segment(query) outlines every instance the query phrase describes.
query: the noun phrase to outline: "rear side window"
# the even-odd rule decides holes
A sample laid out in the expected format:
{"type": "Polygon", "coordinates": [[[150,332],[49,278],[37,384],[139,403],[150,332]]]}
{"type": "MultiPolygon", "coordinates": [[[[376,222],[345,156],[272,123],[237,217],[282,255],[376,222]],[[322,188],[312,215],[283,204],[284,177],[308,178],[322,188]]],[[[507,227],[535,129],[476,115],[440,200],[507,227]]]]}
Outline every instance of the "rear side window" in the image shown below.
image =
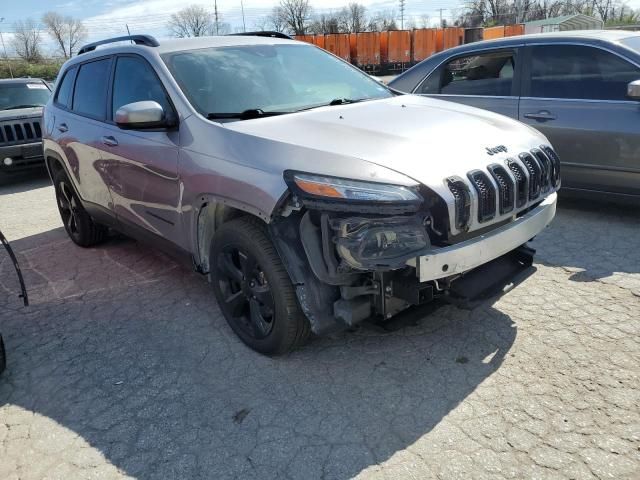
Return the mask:
{"type": "Polygon", "coordinates": [[[70,101],[73,88],[73,82],[75,74],[77,67],[73,67],[65,73],[63,78],[57,91],[55,99],[55,103],[68,108],[70,101]]]}
{"type": "Polygon", "coordinates": [[[73,111],[77,113],[99,119],[105,119],[108,79],[110,72],[110,59],[105,59],[88,63],[81,65],[77,76],[73,98],[73,111]]]}
{"type": "Polygon", "coordinates": [[[114,118],[117,110],[121,107],[127,104],[140,101],[154,101],[158,103],[163,107],[165,114],[169,115],[172,110],[171,105],[159,80],[152,68],[143,59],[132,57],[120,57],[117,61],[114,79],[112,107],[112,114],[114,118]]]}
{"type": "Polygon", "coordinates": [[[456,58],[440,67],[423,82],[418,93],[429,94],[460,95],[491,96],[511,96],[512,92],[516,61],[514,51],[501,51],[456,58]]]}
{"type": "Polygon", "coordinates": [[[550,45],[532,47],[531,62],[530,97],[577,99],[606,100],[626,100],[627,84],[632,81],[640,79],[640,69],[629,62],[609,52],[593,47],[569,45],[550,45]]]}

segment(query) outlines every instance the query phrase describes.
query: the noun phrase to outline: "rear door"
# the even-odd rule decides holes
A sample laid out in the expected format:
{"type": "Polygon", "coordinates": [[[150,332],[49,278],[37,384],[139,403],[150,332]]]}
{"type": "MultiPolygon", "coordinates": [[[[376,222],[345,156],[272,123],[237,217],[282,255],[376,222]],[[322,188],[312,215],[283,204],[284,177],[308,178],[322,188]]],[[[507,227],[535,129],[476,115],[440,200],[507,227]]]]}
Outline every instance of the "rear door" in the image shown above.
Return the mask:
{"type": "Polygon", "coordinates": [[[640,79],[640,68],[616,53],[595,46],[567,44],[528,45],[525,52],[522,94],[520,102],[520,120],[539,130],[547,136],[559,154],[562,166],[562,179],[564,187],[628,194],[640,194],[640,103],[626,98],[627,83],[640,79]]]}
{"type": "Polygon", "coordinates": [[[51,136],[59,146],[68,171],[80,196],[88,209],[97,209],[101,213],[111,211],[113,206],[109,188],[114,173],[102,161],[102,144],[101,139],[105,121],[108,84],[112,61],[111,57],[102,57],[69,69],[62,80],[54,102],[57,107],[51,136]]]}
{"type": "Polygon", "coordinates": [[[137,55],[120,55],[115,60],[111,98],[109,102],[108,123],[105,127],[102,137],[105,161],[117,171],[112,190],[118,220],[126,226],[139,227],[138,233],[150,232],[174,243],[180,242],[180,192],[178,172],[179,134],[178,129],[122,130],[113,121],[117,110],[127,104],[140,101],[155,101],[163,107],[166,115],[176,115],[172,104],[160,80],[151,66],[145,59],[137,55]]]}
{"type": "Polygon", "coordinates": [[[419,85],[415,93],[444,99],[496,112],[514,118],[518,119],[519,69],[519,47],[514,47],[480,51],[452,57],[441,64],[419,85]]]}

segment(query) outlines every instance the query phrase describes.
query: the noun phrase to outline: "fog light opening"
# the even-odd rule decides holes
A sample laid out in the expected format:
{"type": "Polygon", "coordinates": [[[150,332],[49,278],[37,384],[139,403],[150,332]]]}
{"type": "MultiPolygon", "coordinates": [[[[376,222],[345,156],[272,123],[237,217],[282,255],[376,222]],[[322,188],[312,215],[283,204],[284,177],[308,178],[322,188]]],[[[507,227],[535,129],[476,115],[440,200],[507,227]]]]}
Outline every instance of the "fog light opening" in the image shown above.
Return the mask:
{"type": "Polygon", "coordinates": [[[3,162],[5,166],[11,166],[13,163],[13,159],[11,157],[8,157],[4,158],[3,162]]]}

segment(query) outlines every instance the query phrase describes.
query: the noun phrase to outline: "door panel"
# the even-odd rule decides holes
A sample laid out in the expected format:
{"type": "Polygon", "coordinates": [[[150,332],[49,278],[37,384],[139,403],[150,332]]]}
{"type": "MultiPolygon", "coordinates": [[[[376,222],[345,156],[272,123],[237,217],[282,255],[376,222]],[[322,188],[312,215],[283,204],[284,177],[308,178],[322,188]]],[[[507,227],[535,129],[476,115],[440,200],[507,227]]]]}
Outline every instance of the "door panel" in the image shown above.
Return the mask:
{"type": "Polygon", "coordinates": [[[640,103],[626,100],[626,86],[628,82],[640,78],[640,69],[614,54],[594,47],[571,45],[528,46],[525,59],[526,65],[522,97],[520,101],[520,120],[539,130],[548,137],[560,156],[562,168],[562,181],[564,187],[585,189],[627,194],[640,194],[640,103]]]}
{"type": "Polygon", "coordinates": [[[519,62],[516,48],[487,51],[483,51],[456,57],[444,63],[431,73],[419,87],[416,93],[432,96],[440,99],[453,101],[471,106],[496,112],[514,118],[518,117],[519,62]]]}
{"type": "MultiPolygon", "coordinates": [[[[139,227],[177,244],[181,241],[180,206],[181,193],[178,172],[179,131],[175,130],[123,130],[111,122],[104,130],[102,137],[105,162],[117,172],[112,188],[116,214],[122,223],[139,227]]],[[[116,110],[125,104],[148,100],[157,101],[168,115],[173,115],[172,106],[152,68],[139,56],[119,56],[116,61],[110,110],[110,117],[114,119],[116,110]]]]}
{"type": "Polygon", "coordinates": [[[58,107],[52,131],[52,138],[61,147],[68,171],[82,200],[112,211],[114,205],[108,188],[113,180],[114,172],[102,160],[103,145],[100,141],[106,112],[107,85],[111,67],[111,59],[107,57],[83,64],[76,71],[75,67],[66,73],[55,101],[58,107]]]}

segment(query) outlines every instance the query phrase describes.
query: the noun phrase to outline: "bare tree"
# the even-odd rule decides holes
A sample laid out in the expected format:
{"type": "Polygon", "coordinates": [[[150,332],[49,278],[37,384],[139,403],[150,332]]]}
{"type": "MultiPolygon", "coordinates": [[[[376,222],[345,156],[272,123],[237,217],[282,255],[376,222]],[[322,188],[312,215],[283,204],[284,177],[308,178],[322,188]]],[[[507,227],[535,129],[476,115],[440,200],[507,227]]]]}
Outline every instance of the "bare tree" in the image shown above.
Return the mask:
{"type": "Polygon", "coordinates": [[[189,37],[197,37],[211,35],[215,30],[215,19],[213,14],[203,7],[199,5],[191,5],[170,16],[167,26],[172,35],[180,38],[189,37]]]}
{"type": "Polygon", "coordinates": [[[396,15],[393,10],[388,10],[379,12],[375,15],[369,19],[368,26],[368,30],[373,31],[379,31],[377,32],[392,30],[397,30],[396,15]]]}
{"type": "Polygon", "coordinates": [[[315,34],[333,34],[341,32],[340,23],[339,19],[337,15],[331,12],[325,13],[315,16],[313,20],[308,27],[308,31],[315,34]]]}
{"type": "Polygon", "coordinates": [[[288,23],[287,23],[285,14],[281,6],[274,6],[271,14],[268,18],[268,23],[267,23],[272,30],[283,33],[290,31],[288,23]]]}
{"type": "Polygon", "coordinates": [[[361,4],[355,2],[351,2],[341,10],[340,15],[341,30],[348,33],[357,33],[365,30],[367,21],[366,14],[366,8],[361,4]]]}
{"type": "Polygon", "coordinates": [[[278,23],[284,23],[291,32],[296,35],[304,35],[309,26],[311,18],[313,12],[309,0],[280,0],[280,5],[274,9],[274,14],[277,13],[280,18],[278,23]]]}
{"type": "Polygon", "coordinates": [[[41,50],[42,40],[41,32],[36,23],[32,18],[27,20],[15,22],[13,26],[15,31],[12,43],[17,55],[24,60],[30,62],[37,62],[42,58],[42,54],[41,50]]]}
{"type": "Polygon", "coordinates": [[[70,16],[63,16],[55,12],[48,12],[42,17],[42,22],[49,36],[57,43],[59,53],[66,59],[71,58],[76,50],[80,43],[86,39],[87,33],[86,29],[81,21],[70,16]]]}

